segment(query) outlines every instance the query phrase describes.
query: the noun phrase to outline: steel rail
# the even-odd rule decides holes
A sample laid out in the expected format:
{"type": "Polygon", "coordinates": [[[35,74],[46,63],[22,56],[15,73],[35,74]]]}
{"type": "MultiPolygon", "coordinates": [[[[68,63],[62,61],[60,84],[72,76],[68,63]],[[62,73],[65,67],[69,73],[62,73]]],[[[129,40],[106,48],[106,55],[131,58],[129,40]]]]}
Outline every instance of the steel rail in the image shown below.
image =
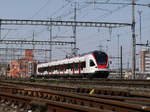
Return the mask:
{"type": "MultiPolygon", "coordinates": [[[[108,86],[112,86],[127,87],[131,87],[146,88],[150,88],[150,80],[120,80],[120,79],[118,80],[114,79],[116,80],[104,79],[92,79],[94,80],[90,79],[91,80],[87,79],[80,79],[82,78],[75,79],[71,78],[73,79],[56,79],[57,80],[55,81],[62,82],[73,84],[73,83],[78,84],[82,84],[87,85],[85,84],[96,85],[108,86]]],[[[54,81],[55,79],[52,80],[50,79],[46,80],[48,79],[43,80],[42,78],[41,82],[42,82],[46,81],[44,82],[54,81]]],[[[36,82],[36,79],[35,80],[36,82]]],[[[37,80],[38,82],[38,79],[37,80]]]]}
{"type": "MultiPolygon", "coordinates": [[[[0,85],[3,86],[14,87],[18,87],[18,85],[25,87],[23,88],[29,87],[29,88],[31,87],[44,89],[60,91],[70,92],[81,93],[91,93],[89,92],[93,89],[89,88],[85,88],[71,87],[59,86],[49,85],[37,84],[27,83],[11,82],[0,82],[0,85]]],[[[127,91],[116,90],[106,89],[95,89],[94,92],[96,94],[112,95],[117,96],[130,96],[131,94],[127,91]]]]}
{"type": "Polygon", "coordinates": [[[39,110],[42,112],[46,112],[47,110],[52,112],[56,112],[57,109],[57,112],[67,112],[65,111],[73,112],[77,111],[82,112],[113,112],[108,110],[91,107],[88,107],[80,105],[71,104],[55,101],[45,99],[29,96],[23,96],[11,94],[6,93],[2,92],[0,92],[0,100],[4,100],[12,102],[16,101],[15,102],[19,105],[20,103],[27,106],[30,106],[29,110],[32,110],[33,106],[35,108],[39,108],[40,110],[39,106],[44,106],[42,105],[41,104],[42,101],[42,104],[46,104],[44,105],[46,109],[45,111],[39,110]]]}
{"type": "MultiPolygon", "coordinates": [[[[40,84],[27,83],[17,82],[4,81],[0,81],[0,85],[8,85],[12,86],[12,84],[17,85],[19,85],[27,87],[32,87],[36,88],[47,89],[61,91],[71,92],[82,93],[91,93],[89,92],[93,89],[92,88],[76,87],[72,87],[56,86],[52,85],[48,84],[49,85],[41,84],[41,81],[40,84]],[[11,84],[8,84],[9,83],[11,84]]],[[[132,90],[128,91],[130,89],[124,90],[120,89],[122,90],[115,89],[111,88],[113,89],[102,88],[104,89],[94,89],[94,93],[97,94],[109,95],[118,96],[125,96],[129,97],[129,96],[133,97],[137,97],[150,98],[150,95],[146,94],[139,94],[139,92],[137,93],[138,92],[133,92],[131,91],[136,91],[131,89],[132,90]]],[[[51,83],[53,83],[52,80],[51,83]]],[[[55,80],[54,81],[56,84],[55,80]]],[[[103,83],[105,82],[100,82],[103,83]]],[[[103,86],[102,83],[101,85],[103,86]]],[[[120,87],[122,87],[121,85],[120,87]]]]}
{"type": "MultiPolygon", "coordinates": [[[[14,88],[9,88],[7,92],[8,94],[8,91],[12,93],[9,94],[16,94],[24,96],[31,96],[36,98],[39,97],[45,99],[53,100],[54,101],[63,102],[71,104],[75,104],[85,106],[99,108],[104,109],[108,109],[113,111],[122,112],[148,112],[150,111],[150,107],[148,106],[137,104],[132,104],[130,101],[130,103],[118,101],[111,100],[98,98],[89,97],[85,96],[81,96],[76,94],[72,94],[67,92],[51,91],[38,89],[32,89],[14,88]]],[[[7,90],[6,88],[0,91],[6,92],[5,91],[7,90]]]]}
{"type": "MultiPolygon", "coordinates": [[[[122,94],[117,93],[116,95],[115,91],[116,93],[115,89],[112,93],[108,94],[107,92],[107,95],[103,95],[106,94],[106,92],[103,92],[104,94],[99,94],[95,94],[97,92],[93,92],[95,93],[93,94],[89,94],[89,90],[87,91],[88,90],[84,90],[84,93],[80,93],[82,92],[76,90],[77,88],[66,87],[52,86],[47,87],[49,86],[44,87],[46,86],[43,87],[43,85],[41,85],[41,89],[50,90],[62,91],[69,92],[83,96],[93,97],[98,98],[107,99],[120,101],[129,102],[137,104],[141,104],[146,105],[150,103],[150,97],[146,97],[146,98],[142,96],[136,96],[132,95],[126,96],[122,96],[122,94]]],[[[0,84],[0,90],[2,91],[6,91],[6,89],[8,93],[12,93],[12,90],[10,89],[17,87],[16,85],[4,84],[0,84]],[[7,86],[7,90],[6,88],[7,86]]],[[[32,85],[24,87],[25,88],[29,87],[29,88],[33,87],[32,88],[34,87],[36,90],[36,88],[40,88],[40,86],[37,87],[36,85],[34,86],[35,85],[32,85]]],[[[107,91],[106,89],[105,91],[107,91]]]]}

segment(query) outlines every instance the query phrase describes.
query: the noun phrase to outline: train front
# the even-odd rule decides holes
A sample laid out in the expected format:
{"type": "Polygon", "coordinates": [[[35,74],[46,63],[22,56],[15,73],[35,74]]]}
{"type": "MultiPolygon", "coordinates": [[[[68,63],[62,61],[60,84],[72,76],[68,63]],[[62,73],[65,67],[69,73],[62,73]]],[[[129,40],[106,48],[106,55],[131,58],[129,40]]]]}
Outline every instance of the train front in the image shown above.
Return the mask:
{"type": "Polygon", "coordinates": [[[95,59],[97,64],[97,69],[98,67],[97,71],[95,71],[97,77],[106,78],[108,77],[109,73],[109,68],[108,70],[109,65],[108,60],[108,55],[104,52],[99,51],[95,51],[94,53],[93,51],[93,55],[95,59]]]}

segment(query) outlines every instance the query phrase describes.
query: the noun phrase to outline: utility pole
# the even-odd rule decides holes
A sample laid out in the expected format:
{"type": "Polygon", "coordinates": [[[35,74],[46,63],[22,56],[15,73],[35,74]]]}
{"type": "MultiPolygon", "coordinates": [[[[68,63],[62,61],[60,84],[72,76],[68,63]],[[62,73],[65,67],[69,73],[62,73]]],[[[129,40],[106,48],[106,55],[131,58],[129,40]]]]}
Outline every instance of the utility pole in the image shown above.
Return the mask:
{"type": "Polygon", "coordinates": [[[0,20],[0,41],[1,39],[1,18],[0,20]]]}
{"type": "Polygon", "coordinates": [[[100,51],[103,51],[103,46],[101,44],[98,46],[100,51]]]}
{"type": "MultiPolygon", "coordinates": [[[[50,25],[49,30],[50,42],[52,42],[52,25],[50,25]]],[[[49,56],[50,59],[48,60],[52,61],[52,44],[50,44],[50,58],[49,56]]],[[[53,18],[50,18],[50,22],[52,19],[53,18]]]]}
{"type": "MultiPolygon", "coordinates": [[[[33,30],[33,37],[32,41],[34,41],[35,36],[35,32],[33,30]]],[[[35,48],[34,42],[33,45],[33,52],[35,48]]]]}
{"type": "Polygon", "coordinates": [[[109,43],[107,43],[111,41],[108,39],[106,45],[106,51],[110,56],[109,51],[109,43]]]}
{"type": "MultiPolygon", "coordinates": [[[[73,27],[73,30],[74,42],[73,55],[76,56],[77,54],[77,49],[76,42],[77,41],[76,37],[77,39],[76,34],[76,23],[73,27]]],[[[75,1],[74,8],[74,22],[76,22],[76,9],[77,11],[76,5],[77,3],[75,1]]]]}
{"type": "MultiPolygon", "coordinates": [[[[119,50],[120,52],[119,48],[120,46],[119,45],[119,41],[120,35],[118,33],[117,37],[118,41],[118,57],[120,56],[119,53],[120,55],[119,50]]],[[[120,68],[119,64],[120,60],[119,62],[120,58],[118,58],[118,73],[119,75],[119,68],[120,68]]]]}
{"type": "MultiPolygon", "coordinates": [[[[1,18],[0,20],[0,41],[1,39],[1,18]]],[[[0,57],[1,59],[1,55],[0,57]]]]}
{"type": "MultiPolygon", "coordinates": [[[[142,44],[142,36],[141,25],[142,25],[141,21],[142,11],[139,10],[138,12],[140,19],[140,44],[142,44]]],[[[141,48],[142,50],[142,47],[141,48]]]]}
{"type": "Polygon", "coordinates": [[[129,63],[130,65],[129,60],[128,58],[127,65],[127,70],[128,72],[130,68],[129,67],[129,63]]]}
{"type": "Polygon", "coordinates": [[[109,31],[110,40],[111,42],[112,34],[112,28],[110,26],[109,31]]]}
{"type": "MultiPolygon", "coordinates": [[[[33,58],[33,56],[35,49],[35,45],[33,42],[33,52],[32,50],[33,53],[31,57],[33,58]]],[[[33,37],[32,41],[34,42],[35,40],[35,32],[33,30],[33,37]]]]}
{"type": "Polygon", "coordinates": [[[122,57],[122,47],[121,45],[120,54],[120,74],[121,80],[123,77],[123,70],[122,57]]]}
{"type": "Polygon", "coordinates": [[[132,72],[134,80],[136,77],[136,72],[135,74],[136,66],[136,43],[135,30],[135,0],[132,0],[132,72]]]}

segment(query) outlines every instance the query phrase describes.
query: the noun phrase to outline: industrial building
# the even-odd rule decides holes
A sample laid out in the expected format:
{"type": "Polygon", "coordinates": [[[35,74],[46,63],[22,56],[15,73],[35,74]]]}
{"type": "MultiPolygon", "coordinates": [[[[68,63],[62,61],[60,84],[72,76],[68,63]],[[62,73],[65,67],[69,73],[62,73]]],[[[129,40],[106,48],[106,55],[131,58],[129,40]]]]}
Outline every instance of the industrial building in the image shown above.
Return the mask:
{"type": "Polygon", "coordinates": [[[21,77],[26,78],[24,77],[29,77],[33,74],[35,73],[36,69],[36,61],[34,59],[33,50],[25,50],[25,54],[23,58],[16,60],[11,61],[10,63],[10,67],[9,76],[14,77],[21,77]]]}
{"type": "Polygon", "coordinates": [[[140,54],[140,72],[150,73],[150,50],[144,50],[146,51],[141,51],[140,54]]]}

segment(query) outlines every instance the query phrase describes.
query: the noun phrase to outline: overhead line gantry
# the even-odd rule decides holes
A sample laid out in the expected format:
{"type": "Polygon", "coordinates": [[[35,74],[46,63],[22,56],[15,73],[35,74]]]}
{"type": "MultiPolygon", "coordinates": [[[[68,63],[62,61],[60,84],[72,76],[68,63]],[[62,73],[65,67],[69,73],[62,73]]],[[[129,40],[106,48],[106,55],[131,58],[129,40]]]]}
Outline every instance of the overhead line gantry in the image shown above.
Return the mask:
{"type": "Polygon", "coordinates": [[[112,28],[123,27],[127,26],[131,26],[133,24],[127,23],[119,23],[103,22],[91,22],[75,21],[62,21],[46,20],[27,20],[11,19],[0,19],[0,25],[37,25],[52,26],[50,25],[57,26],[70,26],[85,27],[101,27],[112,28]]]}
{"type": "Polygon", "coordinates": [[[74,44],[74,42],[70,42],[56,41],[34,41],[30,40],[32,41],[28,40],[0,40],[0,44],[29,44],[34,45],[32,44],[37,45],[61,45],[74,44]]]}
{"type": "Polygon", "coordinates": [[[74,44],[75,46],[76,42],[77,41],[71,42],[54,41],[37,41],[33,40],[35,41],[25,40],[8,40],[4,39],[4,41],[1,37],[1,30],[2,30],[1,26],[4,25],[33,25],[37,26],[35,25],[42,26],[59,26],[76,27],[95,27],[99,28],[97,27],[109,28],[113,28],[126,27],[126,26],[130,27],[133,25],[129,23],[124,23],[108,22],[98,22],[82,21],[63,21],[47,20],[33,20],[17,19],[0,19],[0,44],[27,44],[36,45],[34,44],[43,45],[65,45],[69,44],[73,45],[74,44]]]}

